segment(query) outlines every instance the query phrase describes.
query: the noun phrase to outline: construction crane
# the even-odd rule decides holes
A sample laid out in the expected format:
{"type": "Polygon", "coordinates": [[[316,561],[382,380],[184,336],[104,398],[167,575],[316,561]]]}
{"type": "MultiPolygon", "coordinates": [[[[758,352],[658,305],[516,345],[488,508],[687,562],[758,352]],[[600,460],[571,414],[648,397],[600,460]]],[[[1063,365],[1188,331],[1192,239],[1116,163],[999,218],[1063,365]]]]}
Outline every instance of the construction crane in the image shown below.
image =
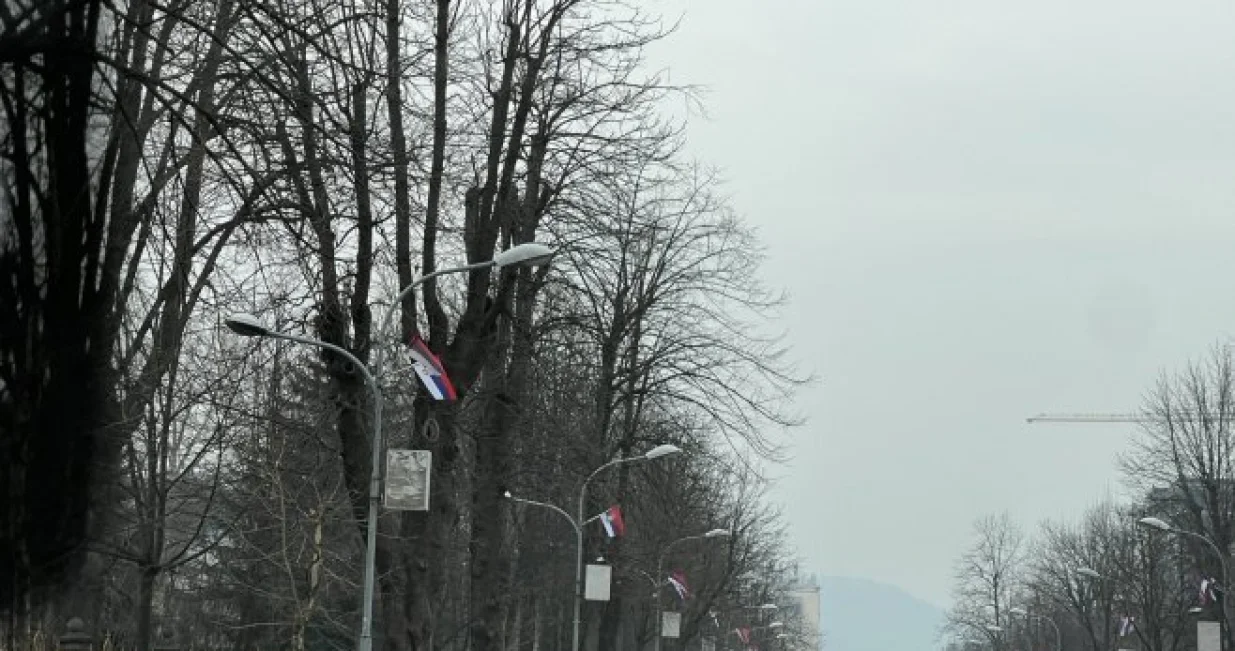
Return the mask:
{"type": "Polygon", "coordinates": [[[1130,423],[1161,422],[1161,418],[1139,414],[1121,413],[1100,414],[1096,413],[1082,413],[1062,414],[1042,413],[1027,418],[1026,422],[1031,424],[1040,423],[1130,423]]]}
{"type": "MultiPolygon", "coordinates": [[[[1166,416],[1152,414],[1118,413],[1101,414],[1097,413],[1085,413],[1059,414],[1044,413],[1029,417],[1025,421],[1030,424],[1041,423],[1131,423],[1138,424],[1167,422],[1166,416]]],[[[1235,413],[1225,411],[1216,413],[1171,414],[1171,419],[1175,421],[1185,421],[1192,422],[1205,420],[1230,422],[1235,419],[1235,413]]]]}

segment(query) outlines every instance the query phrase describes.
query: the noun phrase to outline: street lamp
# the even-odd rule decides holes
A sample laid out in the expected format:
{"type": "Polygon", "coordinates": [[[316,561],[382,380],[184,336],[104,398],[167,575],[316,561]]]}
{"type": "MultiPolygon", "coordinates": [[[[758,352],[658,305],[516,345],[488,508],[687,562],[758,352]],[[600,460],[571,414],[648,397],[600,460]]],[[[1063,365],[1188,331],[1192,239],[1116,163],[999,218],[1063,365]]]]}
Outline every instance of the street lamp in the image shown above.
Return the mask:
{"type": "Polygon", "coordinates": [[[1138,523],[1144,526],[1166,532],[1170,532],[1174,529],[1172,526],[1163,520],[1155,517],[1144,517],[1138,520],[1138,523]]]}
{"type": "Polygon", "coordinates": [[[674,445],[670,444],[662,444],[654,447],[643,454],[642,457],[647,460],[652,460],[674,454],[680,453],[681,449],[674,445]]]}
{"type": "MultiPolygon", "coordinates": [[[[658,556],[656,574],[658,581],[663,580],[663,562],[668,553],[678,544],[689,541],[723,538],[731,537],[731,531],[721,528],[715,528],[702,534],[682,537],[668,543],[658,556]]],[[[663,629],[661,607],[661,591],[659,582],[655,595],[655,614],[657,625],[654,647],[655,651],[661,651],[661,644],[663,629]]]]}
{"type": "Polygon", "coordinates": [[[1043,615],[1031,614],[1025,609],[1018,607],[1012,607],[1008,611],[1015,615],[1026,617],[1028,619],[1036,619],[1048,622],[1054,629],[1056,640],[1055,651],[1061,651],[1062,647],[1062,642],[1059,628],[1052,618],[1043,615]]]}
{"type": "Polygon", "coordinates": [[[1076,569],[1075,573],[1090,579],[1099,580],[1105,578],[1104,576],[1092,568],[1083,566],[1076,569]]]}
{"type": "Polygon", "coordinates": [[[584,543],[582,526],[591,520],[585,520],[584,515],[586,492],[589,483],[603,470],[621,464],[656,459],[681,452],[679,447],[669,444],[661,444],[638,456],[614,459],[600,466],[590,473],[581,485],[578,503],[578,517],[572,517],[564,510],[554,505],[513,496],[508,490],[503,495],[512,501],[549,509],[561,515],[571,523],[576,535],[576,568],[572,639],[571,651],[578,651],[580,640],[581,607],[583,598],[583,555],[584,543]]]}
{"type": "MultiPolygon", "coordinates": [[[[1202,534],[1177,528],[1165,521],[1155,517],[1145,517],[1138,520],[1141,525],[1161,532],[1170,533],[1199,540],[1203,542],[1212,549],[1220,562],[1222,574],[1222,585],[1226,591],[1230,574],[1226,558],[1216,543],[1208,537],[1202,534]]],[[[1221,606],[1222,620],[1226,626],[1226,632],[1229,637],[1231,630],[1231,621],[1228,595],[1224,592],[1221,606]]]]}
{"type": "MultiPolygon", "coordinates": [[[[233,332],[241,336],[281,339],[330,350],[343,356],[360,369],[373,395],[373,422],[366,545],[365,553],[361,631],[357,645],[358,651],[372,651],[373,602],[376,582],[375,574],[378,509],[380,504],[381,458],[382,447],[381,420],[383,404],[380,389],[375,378],[381,375],[384,347],[378,345],[374,347],[374,359],[371,370],[347,350],[327,342],[273,331],[253,315],[241,313],[226,318],[224,322],[233,332]]],[[[499,269],[529,267],[548,263],[556,252],[550,246],[534,242],[528,242],[513,246],[494,255],[491,260],[438,270],[420,277],[401,290],[395,299],[387,308],[374,341],[388,331],[394,315],[405,298],[426,281],[441,276],[494,267],[499,269]]]]}

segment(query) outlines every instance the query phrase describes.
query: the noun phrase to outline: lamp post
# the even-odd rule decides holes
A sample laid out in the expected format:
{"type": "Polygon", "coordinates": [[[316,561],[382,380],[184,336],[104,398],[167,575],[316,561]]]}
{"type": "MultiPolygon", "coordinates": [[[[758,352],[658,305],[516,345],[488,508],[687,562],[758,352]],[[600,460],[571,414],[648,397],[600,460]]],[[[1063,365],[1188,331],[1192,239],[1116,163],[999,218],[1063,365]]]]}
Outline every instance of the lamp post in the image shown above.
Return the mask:
{"type": "MultiPolygon", "coordinates": [[[[1101,636],[1104,644],[1111,638],[1111,621],[1113,605],[1119,597],[1112,589],[1109,600],[1105,597],[1106,593],[1099,585],[1097,600],[1102,609],[1102,625],[1101,636]]],[[[1097,582],[1104,582],[1114,584],[1112,580],[1091,567],[1085,566],[1079,566],[1074,569],[1074,573],[1080,577],[1097,582]]],[[[1092,624],[1086,622],[1086,629],[1095,645],[1098,640],[1098,633],[1092,624]]]]}
{"type": "Polygon", "coordinates": [[[1091,568],[1082,566],[1076,569],[1075,573],[1090,579],[1100,579],[1104,578],[1102,574],[1091,568]]]}
{"type": "MultiPolygon", "coordinates": [[[[614,459],[598,467],[587,476],[581,486],[578,501],[577,513],[579,522],[583,524],[586,502],[586,496],[588,485],[598,474],[607,469],[621,464],[655,459],[681,452],[680,448],[671,444],[662,444],[648,450],[643,456],[614,459]]],[[[581,614],[583,598],[583,551],[582,536],[580,532],[576,561],[576,571],[572,634],[572,651],[578,651],[580,646],[580,630],[581,614]]]]}
{"type": "Polygon", "coordinates": [[[1061,651],[1062,647],[1062,640],[1059,628],[1052,618],[1043,615],[1031,614],[1024,608],[1014,607],[1008,610],[1012,614],[1026,617],[1026,619],[1036,619],[1048,622],[1054,630],[1056,642],[1055,651],[1061,651]]]}
{"type": "MultiPolygon", "coordinates": [[[[716,620],[718,631],[722,633],[727,630],[733,614],[748,611],[759,611],[758,620],[762,622],[762,613],[775,613],[779,608],[777,604],[769,602],[764,604],[749,606],[737,606],[718,612],[714,611],[711,613],[716,620]],[[725,617],[726,624],[722,626],[717,615],[725,617]]],[[[659,585],[657,591],[653,598],[659,597],[659,585]]],[[[660,617],[659,612],[656,617],[660,617]]]]}
{"type": "MultiPolygon", "coordinates": [[[[656,572],[657,580],[661,582],[663,575],[663,564],[665,556],[677,545],[684,542],[690,541],[731,537],[731,532],[725,529],[717,528],[701,534],[679,538],[667,544],[658,556],[656,572]]],[[[654,647],[655,651],[661,651],[662,630],[663,626],[661,608],[661,584],[658,582],[654,600],[655,606],[655,620],[657,624],[654,647]]]]}
{"type": "MultiPolygon", "coordinates": [[[[381,460],[382,444],[381,422],[383,403],[376,377],[381,375],[384,347],[375,345],[372,371],[356,357],[342,347],[319,340],[274,331],[267,327],[255,316],[241,313],[228,317],[224,322],[232,331],[241,336],[280,339],[330,350],[345,357],[361,371],[372,394],[372,430],[370,475],[363,588],[363,600],[361,630],[357,645],[358,651],[372,651],[372,629],[378,512],[380,504],[381,460]]],[[[515,268],[535,266],[548,263],[556,252],[544,244],[529,242],[514,246],[497,254],[490,260],[436,271],[422,276],[401,290],[394,301],[387,308],[375,341],[388,330],[394,315],[405,298],[419,286],[431,279],[446,275],[493,267],[502,268],[515,268]]]]}
{"type": "Polygon", "coordinates": [[[638,456],[614,459],[593,470],[584,481],[580,489],[577,517],[572,517],[564,510],[559,507],[546,503],[512,496],[508,490],[504,497],[516,502],[547,508],[561,515],[571,523],[576,535],[575,591],[573,608],[572,651],[578,651],[580,640],[581,606],[583,598],[583,526],[591,520],[585,520],[584,513],[587,486],[601,471],[620,464],[656,459],[681,452],[679,447],[669,444],[661,444],[638,456]]]}
{"type": "Polygon", "coordinates": [[[1199,540],[1205,543],[1215,554],[1220,562],[1222,577],[1221,584],[1223,588],[1221,610],[1222,622],[1226,629],[1226,633],[1229,638],[1231,631],[1231,624],[1228,585],[1230,575],[1228,569],[1226,557],[1216,543],[1208,537],[1202,534],[1177,528],[1159,518],[1153,517],[1145,517],[1138,520],[1139,524],[1148,528],[1166,533],[1170,533],[1199,540]]]}

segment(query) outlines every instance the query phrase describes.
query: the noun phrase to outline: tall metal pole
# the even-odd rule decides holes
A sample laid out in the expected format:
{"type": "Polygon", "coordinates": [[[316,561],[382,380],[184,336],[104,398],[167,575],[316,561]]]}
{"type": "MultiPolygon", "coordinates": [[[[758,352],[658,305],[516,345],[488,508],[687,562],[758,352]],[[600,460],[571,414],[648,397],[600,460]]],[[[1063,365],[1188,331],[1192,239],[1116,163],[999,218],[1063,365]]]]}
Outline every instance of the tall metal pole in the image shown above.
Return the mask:
{"type": "Polygon", "coordinates": [[[664,551],[657,558],[656,574],[655,574],[657,582],[654,594],[654,625],[655,629],[654,642],[654,651],[661,651],[663,631],[663,615],[661,603],[661,595],[663,583],[663,563],[664,551]]]}
{"type": "Polygon", "coordinates": [[[656,575],[657,582],[654,602],[656,610],[656,631],[654,647],[655,651],[661,651],[662,642],[661,641],[662,636],[661,589],[663,585],[663,562],[665,558],[674,546],[686,541],[704,539],[709,537],[705,534],[699,534],[680,538],[673,541],[666,545],[657,558],[656,575]]]}
{"type": "Polygon", "coordinates": [[[1056,643],[1055,646],[1055,651],[1062,651],[1062,640],[1060,630],[1059,628],[1052,618],[1047,616],[1028,613],[1026,613],[1026,619],[1035,619],[1049,623],[1054,630],[1056,643]]]}
{"type": "MultiPolygon", "coordinates": [[[[580,568],[582,563],[583,548],[582,517],[578,520],[571,517],[566,511],[552,504],[512,496],[507,492],[507,498],[516,502],[547,508],[559,514],[571,524],[576,536],[576,574],[575,587],[576,593],[581,592],[581,572],[580,568]]],[[[575,599],[574,627],[572,637],[572,649],[578,649],[579,631],[579,601],[575,599]]]]}
{"type": "Polygon", "coordinates": [[[1044,617],[1045,620],[1050,623],[1054,630],[1056,638],[1056,651],[1062,651],[1062,640],[1061,633],[1059,628],[1052,618],[1044,617]]]}
{"type": "Polygon", "coordinates": [[[1229,638],[1232,630],[1231,625],[1230,587],[1228,582],[1230,578],[1226,556],[1214,541],[1202,534],[1172,527],[1168,530],[1170,531],[1185,536],[1201,540],[1211,548],[1219,559],[1222,572],[1222,583],[1223,589],[1221,610],[1223,623],[1226,633],[1224,637],[1229,638]]]}
{"type": "Polygon", "coordinates": [[[580,488],[577,509],[577,521],[580,525],[577,530],[578,542],[577,547],[575,589],[573,612],[572,651],[580,651],[580,642],[581,613],[583,598],[583,565],[584,559],[582,526],[585,521],[586,493],[588,485],[599,473],[608,468],[624,463],[643,461],[647,457],[640,456],[615,459],[603,464],[586,477],[580,488]]]}
{"type": "Polygon", "coordinates": [[[374,373],[357,357],[342,347],[320,340],[277,332],[269,332],[264,336],[326,349],[336,353],[348,360],[361,372],[370,391],[372,404],[373,468],[371,475],[366,557],[364,572],[365,591],[363,604],[362,629],[358,645],[361,651],[371,651],[372,589],[374,578],[374,565],[376,541],[376,525],[377,499],[380,477],[378,467],[380,460],[380,449],[383,402],[382,394],[374,373]]]}
{"type": "MultiPolygon", "coordinates": [[[[363,600],[361,630],[357,645],[358,651],[372,651],[372,631],[374,594],[376,589],[375,568],[381,485],[381,467],[383,444],[381,429],[382,405],[380,389],[373,381],[375,394],[371,448],[371,460],[363,587],[363,600]]],[[[439,276],[493,266],[492,260],[474,264],[440,270],[416,279],[402,290],[386,310],[379,330],[373,338],[374,348],[373,375],[381,376],[385,349],[380,343],[382,335],[389,331],[392,319],[406,297],[416,288],[428,280],[439,276]]]]}

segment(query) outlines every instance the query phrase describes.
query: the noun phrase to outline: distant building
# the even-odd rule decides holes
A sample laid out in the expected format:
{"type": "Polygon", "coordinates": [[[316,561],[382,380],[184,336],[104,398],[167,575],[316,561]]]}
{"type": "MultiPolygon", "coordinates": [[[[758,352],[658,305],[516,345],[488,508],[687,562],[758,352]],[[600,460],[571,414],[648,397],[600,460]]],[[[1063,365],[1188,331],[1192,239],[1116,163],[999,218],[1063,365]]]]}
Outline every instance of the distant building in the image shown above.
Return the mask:
{"type": "Polygon", "coordinates": [[[817,582],[812,578],[788,591],[789,602],[782,605],[781,619],[786,622],[790,630],[786,635],[783,651],[817,651],[822,648],[822,636],[820,604],[820,588],[817,582]]]}

